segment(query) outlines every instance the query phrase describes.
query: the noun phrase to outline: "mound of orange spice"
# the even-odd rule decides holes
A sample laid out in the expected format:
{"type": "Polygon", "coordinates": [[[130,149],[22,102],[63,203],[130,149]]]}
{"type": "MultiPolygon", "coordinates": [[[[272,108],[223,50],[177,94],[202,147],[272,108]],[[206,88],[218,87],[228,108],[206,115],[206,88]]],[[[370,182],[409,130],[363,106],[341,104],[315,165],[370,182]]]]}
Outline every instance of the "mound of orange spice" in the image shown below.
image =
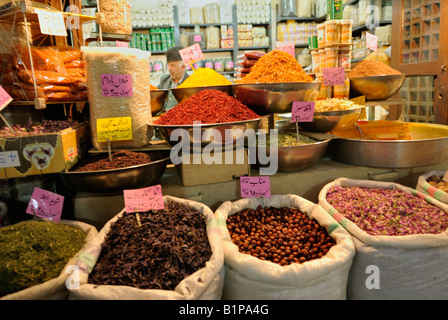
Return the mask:
{"type": "Polygon", "coordinates": [[[273,50],[259,59],[251,68],[251,70],[247,75],[240,79],[235,80],[236,83],[272,83],[295,82],[312,82],[313,78],[305,73],[302,67],[294,57],[288,53],[278,50],[273,50]]]}

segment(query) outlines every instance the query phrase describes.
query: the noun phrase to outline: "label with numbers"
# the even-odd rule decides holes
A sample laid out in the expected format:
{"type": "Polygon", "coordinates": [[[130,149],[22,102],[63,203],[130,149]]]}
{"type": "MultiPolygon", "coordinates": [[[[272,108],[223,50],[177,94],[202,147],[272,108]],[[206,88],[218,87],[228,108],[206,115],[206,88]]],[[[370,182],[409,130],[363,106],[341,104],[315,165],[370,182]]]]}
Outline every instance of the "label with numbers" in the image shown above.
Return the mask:
{"type": "Polygon", "coordinates": [[[376,51],[378,48],[378,36],[375,35],[368,32],[366,32],[366,47],[374,51],[376,51]]]}
{"type": "Polygon", "coordinates": [[[42,34],[52,35],[57,36],[67,36],[67,30],[62,12],[51,11],[38,9],[35,9],[36,14],[37,12],[39,22],[40,30],[42,34]]]}
{"type": "Polygon", "coordinates": [[[132,74],[101,74],[101,78],[102,94],[105,97],[132,97],[133,92],[132,89],[132,74]]]}
{"type": "Polygon", "coordinates": [[[10,151],[0,152],[0,168],[14,167],[18,167],[21,165],[17,149],[16,150],[10,151]]]}
{"type": "Polygon", "coordinates": [[[240,177],[241,198],[267,198],[271,197],[270,181],[269,177],[240,177]]]}
{"type": "Polygon", "coordinates": [[[276,41],[276,49],[282,51],[283,51],[290,54],[294,57],[295,55],[295,44],[293,43],[286,42],[282,42],[276,41]]]}
{"type": "Polygon", "coordinates": [[[335,68],[323,68],[323,73],[322,71],[323,79],[323,85],[326,86],[344,85],[345,83],[345,69],[342,67],[337,67],[335,68]]]}
{"type": "Polygon", "coordinates": [[[311,102],[293,101],[291,113],[291,122],[312,122],[314,117],[314,114],[315,102],[311,102]]]}
{"type": "Polygon", "coordinates": [[[4,88],[0,86],[0,111],[4,109],[13,99],[4,89],[4,88]]]}
{"type": "Polygon", "coordinates": [[[97,138],[99,142],[107,142],[107,140],[112,141],[133,140],[132,127],[132,122],[131,117],[117,117],[115,118],[107,118],[97,119],[97,138]]]}
{"type": "Polygon", "coordinates": [[[123,190],[126,212],[130,213],[135,212],[142,212],[150,210],[164,209],[163,195],[162,194],[161,185],[157,185],[153,186],[139,189],[123,190]]]}
{"type": "Polygon", "coordinates": [[[58,194],[42,189],[35,187],[34,189],[26,211],[26,213],[45,219],[55,221],[59,221],[62,213],[63,207],[64,197],[58,194]]]}
{"type": "Polygon", "coordinates": [[[200,61],[204,59],[204,56],[199,44],[200,43],[195,43],[195,44],[188,47],[184,49],[179,50],[179,53],[182,59],[185,64],[190,65],[196,62],[200,61]]]}

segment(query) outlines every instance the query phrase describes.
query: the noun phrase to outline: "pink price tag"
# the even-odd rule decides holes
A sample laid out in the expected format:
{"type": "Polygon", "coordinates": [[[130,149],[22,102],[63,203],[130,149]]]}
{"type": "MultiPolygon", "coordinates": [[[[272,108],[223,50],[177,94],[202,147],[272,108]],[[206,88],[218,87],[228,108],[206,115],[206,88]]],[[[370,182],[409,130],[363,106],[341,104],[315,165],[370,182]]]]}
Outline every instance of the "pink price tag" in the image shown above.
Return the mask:
{"type": "Polygon", "coordinates": [[[376,51],[378,48],[378,37],[375,35],[368,32],[366,32],[366,47],[374,51],[376,51]]]}
{"type": "Polygon", "coordinates": [[[13,99],[4,89],[4,88],[0,86],[0,111],[4,109],[13,99]]]}
{"type": "Polygon", "coordinates": [[[276,44],[276,49],[282,51],[283,51],[290,54],[294,57],[295,55],[295,45],[294,43],[282,42],[277,41],[276,44]]]}
{"type": "Polygon", "coordinates": [[[137,212],[142,212],[150,210],[164,209],[163,195],[162,194],[161,185],[157,185],[153,186],[139,189],[127,190],[123,190],[125,205],[126,212],[130,213],[137,212]]]}
{"type": "Polygon", "coordinates": [[[101,78],[102,94],[105,97],[132,97],[132,74],[101,74],[101,78]]]}
{"type": "Polygon", "coordinates": [[[198,61],[204,60],[204,56],[201,49],[199,44],[195,42],[195,44],[184,49],[179,50],[179,55],[180,53],[181,57],[185,64],[190,65],[198,61]]]}
{"type": "Polygon", "coordinates": [[[117,40],[116,43],[116,47],[129,47],[129,46],[128,42],[120,41],[117,40]]]}
{"type": "Polygon", "coordinates": [[[268,177],[240,177],[241,198],[267,198],[271,197],[270,181],[268,177]]]}
{"type": "Polygon", "coordinates": [[[323,85],[325,86],[344,85],[345,83],[345,69],[342,67],[339,67],[335,68],[323,68],[322,74],[323,76],[323,85]]]}
{"type": "Polygon", "coordinates": [[[315,102],[305,102],[293,101],[291,115],[291,121],[289,122],[312,122],[314,117],[314,114],[315,102]]]}
{"type": "Polygon", "coordinates": [[[26,213],[42,218],[54,221],[59,221],[62,213],[64,198],[63,196],[35,187],[27,208],[26,213]]]}

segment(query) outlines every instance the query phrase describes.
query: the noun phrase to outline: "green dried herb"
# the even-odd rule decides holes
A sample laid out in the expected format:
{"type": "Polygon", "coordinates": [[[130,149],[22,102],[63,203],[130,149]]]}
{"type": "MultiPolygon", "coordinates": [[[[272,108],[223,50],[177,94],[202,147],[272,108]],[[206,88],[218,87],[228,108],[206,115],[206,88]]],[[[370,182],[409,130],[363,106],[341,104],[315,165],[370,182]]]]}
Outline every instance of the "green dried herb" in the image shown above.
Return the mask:
{"type": "MultiPolygon", "coordinates": [[[[297,133],[295,132],[279,132],[278,135],[278,141],[275,145],[280,146],[278,147],[292,146],[296,146],[310,144],[317,143],[318,141],[307,136],[300,134],[299,135],[299,139],[300,141],[297,140],[297,133]]],[[[271,146],[270,135],[266,135],[266,142],[262,139],[257,139],[257,144],[261,146],[271,146]]]]}
{"type": "Polygon", "coordinates": [[[9,294],[37,285],[52,279],[58,277],[69,260],[81,249],[85,242],[86,234],[80,229],[60,223],[47,220],[29,220],[13,225],[0,228],[0,297],[9,294]]]}

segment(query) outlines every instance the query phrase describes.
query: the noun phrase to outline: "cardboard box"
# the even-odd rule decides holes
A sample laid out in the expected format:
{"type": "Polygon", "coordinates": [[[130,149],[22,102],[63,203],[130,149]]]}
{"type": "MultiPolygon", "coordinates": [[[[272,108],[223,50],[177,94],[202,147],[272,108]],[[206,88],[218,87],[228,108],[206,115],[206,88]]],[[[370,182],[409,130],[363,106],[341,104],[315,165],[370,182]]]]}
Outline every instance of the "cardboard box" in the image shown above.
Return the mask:
{"type": "MultiPolygon", "coordinates": [[[[7,156],[17,150],[18,162],[16,158],[14,164],[19,164],[19,166],[0,168],[0,179],[14,178],[35,175],[55,173],[61,172],[69,169],[78,162],[79,158],[86,154],[90,143],[88,123],[87,122],[76,125],[75,127],[65,129],[57,133],[45,134],[40,134],[14,137],[0,138],[0,155],[7,156]]],[[[0,162],[2,161],[0,156],[0,162]]]]}
{"type": "Polygon", "coordinates": [[[250,166],[247,148],[229,153],[223,152],[212,153],[210,157],[203,154],[189,155],[182,155],[182,163],[176,166],[184,186],[191,186],[218,183],[230,181],[237,177],[238,177],[250,174],[250,166]],[[221,163],[211,163],[213,160],[217,160],[221,163]],[[225,160],[227,159],[232,159],[231,163],[225,160]]]}

